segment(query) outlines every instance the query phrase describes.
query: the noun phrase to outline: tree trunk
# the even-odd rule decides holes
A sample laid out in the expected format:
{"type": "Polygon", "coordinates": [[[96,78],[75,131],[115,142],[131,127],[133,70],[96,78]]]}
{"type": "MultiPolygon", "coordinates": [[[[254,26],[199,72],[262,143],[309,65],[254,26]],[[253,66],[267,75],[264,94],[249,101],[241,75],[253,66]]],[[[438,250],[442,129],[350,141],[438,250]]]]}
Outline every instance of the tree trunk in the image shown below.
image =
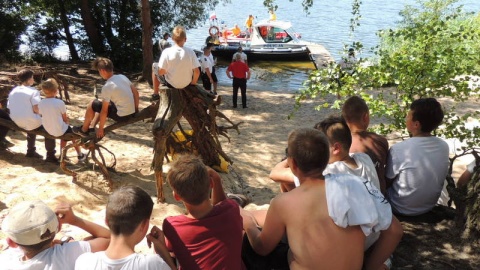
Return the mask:
{"type": "Polygon", "coordinates": [[[96,25],[94,17],[92,16],[89,4],[89,0],[82,0],[80,5],[81,9],[81,15],[83,22],[84,27],[91,45],[94,53],[98,55],[104,55],[105,51],[103,43],[103,39],[96,25]]]}
{"type": "Polygon", "coordinates": [[[142,32],[142,38],[143,60],[143,78],[147,80],[151,84],[152,77],[151,75],[152,71],[153,55],[153,44],[152,40],[153,26],[151,21],[151,17],[149,0],[142,0],[142,6],[141,10],[142,24],[143,29],[142,32]]]}
{"type": "Polygon", "coordinates": [[[65,7],[64,2],[63,0],[57,0],[58,3],[60,11],[60,16],[65,33],[70,53],[70,56],[73,61],[78,61],[79,59],[78,53],[75,47],[74,43],[73,38],[70,32],[70,24],[67,16],[65,7]]]}

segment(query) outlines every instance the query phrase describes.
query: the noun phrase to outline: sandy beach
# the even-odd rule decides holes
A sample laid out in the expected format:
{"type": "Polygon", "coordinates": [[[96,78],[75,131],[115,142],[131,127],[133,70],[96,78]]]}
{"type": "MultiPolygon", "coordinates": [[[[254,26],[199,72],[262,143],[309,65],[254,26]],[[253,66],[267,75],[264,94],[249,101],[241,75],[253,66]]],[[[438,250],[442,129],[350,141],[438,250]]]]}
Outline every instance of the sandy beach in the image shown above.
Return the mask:
{"type": "MultiPolygon", "coordinates": [[[[279,191],[279,187],[268,178],[269,170],[283,158],[288,132],[298,127],[311,127],[325,116],[338,111],[328,110],[317,111],[313,108],[321,104],[323,100],[311,100],[304,103],[291,120],[287,117],[293,110],[294,94],[277,91],[256,91],[248,88],[248,108],[232,108],[232,92],[230,87],[221,86],[218,92],[224,98],[218,109],[236,123],[243,121],[240,127],[240,134],[233,130],[229,130],[230,142],[225,138],[220,138],[223,149],[233,161],[229,174],[221,173],[226,191],[245,194],[253,201],[247,208],[252,209],[267,208],[269,202],[279,191]]],[[[77,164],[76,155],[73,149],[68,153],[72,164],[68,166],[79,171],[78,183],[74,184],[71,177],[67,175],[57,166],[42,160],[26,158],[26,135],[20,132],[10,132],[6,137],[16,145],[0,153],[0,222],[8,211],[8,208],[21,201],[36,199],[44,200],[49,206],[54,207],[58,201],[66,201],[72,204],[77,215],[104,225],[104,210],[108,195],[107,184],[98,168],[93,168],[92,163],[88,165],[77,164]]],[[[138,122],[108,133],[100,143],[116,155],[117,161],[116,172],[110,172],[115,186],[130,184],[138,185],[147,191],[156,203],[154,174],[150,167],[153,156],[153,137],[151,131],[152,123],[138,122]]],[[[164,184],[165,203],[155,204],[150,224],[160,227],[165,217],[184,213],[183,205],[173,199],[169,185],[164,184]]],[[[66,107],[72,125],[80,125],[87,103],[94,97],[91,92],[75,89],[71,91],[71,104],[66,107]]],[[[136,83],[141,96],[140,107],[144,108],[150,104],[149,99],[152,92],[147,83],[136,83]]],[[[87,236],[84,231],[65,225],[57,237],[69,235],[77,239],[87,236]]],[[[460,251],[467,265],[479,265],[479,259],[475,257],[475,250],[460,251]]],[[[465,162],[457,162],[454,175],[455,179],[464,170],[465,162]]],[[[45,156],[43,138],[37,137],[37,151],[45,156]]],[[[141,252],[148,252],[145,240],[136,249],[141,252]]],[[[4,235],[0,232],[1,243],[5,249],[4,235]]],[[[459,253],[452,253],[452,259],[457,258],[459,253]]],[[[169,168],[168,163],[164,168],[165,173],[169,168]]],[[[57,154],[60,147],[57,141],[57,154]]]]}

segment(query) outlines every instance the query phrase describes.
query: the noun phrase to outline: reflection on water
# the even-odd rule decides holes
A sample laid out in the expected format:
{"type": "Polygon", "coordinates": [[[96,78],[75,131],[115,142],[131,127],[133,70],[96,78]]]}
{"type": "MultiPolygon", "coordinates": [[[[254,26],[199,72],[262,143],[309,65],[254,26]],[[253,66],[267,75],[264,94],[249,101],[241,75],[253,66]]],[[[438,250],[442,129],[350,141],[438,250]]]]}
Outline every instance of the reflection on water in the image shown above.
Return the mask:
{"type": "MultiPolygon", "coordinates": [[[[290,62],[268,61],[257,61],[248,64],[251,70],[251,77],[247,84],[248,89],[277,91],[280,92],[296,92],[301,87],[303,83],[308,77],[309,72],[315,68],[312,62],[290,62]]],[[[229,63],[224,61],[218,60],[216,68],[216,74],[220,85],[231,85],[231,80],[226,75],[226,69],[229,63]]]]}

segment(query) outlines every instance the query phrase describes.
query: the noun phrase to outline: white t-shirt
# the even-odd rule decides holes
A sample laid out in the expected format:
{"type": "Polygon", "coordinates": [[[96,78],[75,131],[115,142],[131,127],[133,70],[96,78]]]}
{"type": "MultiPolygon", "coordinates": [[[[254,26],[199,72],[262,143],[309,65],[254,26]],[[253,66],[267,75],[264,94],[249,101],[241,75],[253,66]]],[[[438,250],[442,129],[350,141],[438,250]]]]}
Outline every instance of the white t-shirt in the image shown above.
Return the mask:
{"type": "Polygon", "coordinates": [[[325,190],[329,215],[333,220],[335,224],[343,228],[350,226],[360,225],[361,229],[367,237],[372,233],[378,232],[381,230],[385,230],[391,225],[392,215],[391,207],[387,200],[376,187],[373,186],[370,181],[364,179],[354,175],[348,174],[327,174],[325,177],[325,190]]]}
{"type": "Polygon", "coordinates": [[[425,213],[431,210],[435,205],[440,196],[447,175],[449,164],[449,148],[447,143],[438,137],[432,136],[427,137],[414,137],[394,145],[390,148],[386,168],[386,177],[390,179],[394,179],[392,185],[387,191],[387,196],[394,210],[400,214],[409,215],[417,215],[425,213]]]}
{"type": "Polygon", "coordinates": [[[199,67],[200,65],[194,51],[187,47],[180,47],[176,44],[173,46],[165,49],[162,53],[159,62],[159,67],[166,70],[165,78],[168,83],[174,87],[178,89],[182,89],[189,85],[192,80],[193,74],[193,69],[199,67]]]}
{"type": "Polygon", "coordinates": [[[41,99],[40,96],[40,92],[34,88],[26,86],[17,86],[9,93],[8,102],[7,106],[10,111],[10,116],[16,125],[26,130],[32,130],[37,128],[41,126],[41,115],[34,113],[33,108],[34,105],[38,105],[41,99]]]}
{"type": "Polygon", "coordinates": [[[76,259],[82,254],[91,251],[90,244],[85,241],[73,241],[75,242],[66,243],[62,245],[55,245],[52,247],[41,252],[31,259],[26,261],[22,261],[23,252],[20,248],[10,249],[0,254],[0,268],[4,270],[74,270],[76,259]]]}
{"type": "Polygon", "coordinates": [[[245,63],[247,60],[247,55],[243,52],[237,52],[233,54],[232,61],[236,61],[236,58],[239,53],[241,56],[241,62],[245,63]]]}
{"type": "Polygon", "coordinates": [[[135,113],[135,105],[133,93],[131,89],[132,82],[124,75],[114,75],[110,77],[102,88],[101,97],[103,101],[112,101],[115,105],[117,109],[117,116],[126,116],[135,113]]]}
{"type": "Polygon", "coordinates": [[[58,137],[63,135],[69,127],[68,124],[63,121],[62,114],[66,114],[66,108],[65,104],[62,100],[55,98],[46,98],[41,100],[38,106],[39,107],[39,111],[42,116],[42,124],[44,128],[50,135],[58,137]]]}
{"type": "MultiPolygon", "coordinates": [[[[372,223],[366,223],[361,227],[366,236],[364,250],[367,250],[371,245],[377,241],[380,235],[380,230],[385,230],[390,226],[392,217],[391,206],[381,193],[380,188],[374,185],[375,179],[379,187],[379,181],[373,163],[368,155],[361,153],[356,153],[352,156],[359,166],[356,170],[349,167],[343,162],[335,162],[327,166],[323,173],[327,184],[327,178],[341,179],[341,183],[350,177],[341,177],[345,175],[352,175],[356,177],[349,180],[362,183],[363,188],[358,188],[361,190],[354,193],[349,194],[348,188],[335,196],[335,189],[340,187],[331,188],[331,193],[327,193],[327,205],[329,205],[329,212],[330,216],[338,226],[343,227],[355,225],[351,222],[358,222],[355,218],[363,219],[373,219],[372,223]],[[370,200],[365,200],[366,193],[362,190],[366,190],[370,196],[370,200]],[[350,201],[344,200],[343,196],[353,196],[350,201]],[[371,206],[371,198],[374,201],[374,207],[371,206]],[[354,217],[351,221],[348,216],[354,217]],[[353,213],[346,213],[351,210],[353,213]],[[370,212],[365,215],[365,211],[370,212]],[[338,198],[333,198],[338,195],[338,198]]],[[[294,175],[294,183],[297,188],[300,184],[299,179],[294,175]]],[[[357,190],[358,183],[354,183],[350,185],[357,190]]]]}
{"type": "Polygon", "coordinates": [[[213,71],[213,67],[214,65],[213,58],[209,57],[212,55],[207,56],[203,54],[202,55],[199,59],[199,62],[201,66],[201,71],[205,74],[207,67],[212,74],[213,71]]]}
{"type": "Polygon", "coordinates": [[[163,259],[159,255],[155,254],[149,254],[147,255],[135,253],[121,259],[113,260],[107,257],[104,252],[98,252],[96,253],[86,253],[79,257],[76,262],[75,266],[75,270],[141,270],[169,270],[171,269],[163,259]]]}
{"type": "Polygon", "coordinates": [[[350,155],[355,161],[358,167],[354,168],[349,167],[345,162],[339,161],[328,164],[326,168],[323,173],[324,175],[329,174],[352,174],[363,178],[372,182],[373,185],[378,189],[380,189],[380,185],[377,173],[375,169],[375,165],[373,163],[371,159],[367,154],[363,153],[350,153],[350,155]]]}

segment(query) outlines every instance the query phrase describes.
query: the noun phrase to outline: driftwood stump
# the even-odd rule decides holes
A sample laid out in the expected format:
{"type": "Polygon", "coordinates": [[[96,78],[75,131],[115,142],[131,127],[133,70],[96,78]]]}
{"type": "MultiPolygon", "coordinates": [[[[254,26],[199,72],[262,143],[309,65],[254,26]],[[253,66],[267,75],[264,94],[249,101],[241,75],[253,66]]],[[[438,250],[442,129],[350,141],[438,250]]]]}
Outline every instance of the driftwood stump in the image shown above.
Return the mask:
{"type": "Polygon", "coordinates": [[[217,111],[216,106],[220,104],[221,100],[221,96],[215,96],[207,92],[200,87],[190,85],[183,89],[176,89],[162,88],[160,92],[160,102],[159,109],[152,130],[155,141],[153,166],[155,173],[157,192],[157,202],[164,202],[163,185],[164,180],[163,175],[163,162],[167,152],[166,142],[176,124],[177,126],[182,116],[187,120],[193,130],[192,143],[195,150],[202,158],[204,163],[209,166],[219,166],[221,162],[219,156],[222,156],[228,163],[232,163],[231,159],[223,152],[221,145],[218,139],[218,134],[228,138],[227,129],[236,129],[238,133],[238,125],[242,123],[235,124],[228,119],[225,115],[217,111]],[[232,125],[229,127],[218,127],[216,121],[217,117],[223,118],[232,125]]]}

